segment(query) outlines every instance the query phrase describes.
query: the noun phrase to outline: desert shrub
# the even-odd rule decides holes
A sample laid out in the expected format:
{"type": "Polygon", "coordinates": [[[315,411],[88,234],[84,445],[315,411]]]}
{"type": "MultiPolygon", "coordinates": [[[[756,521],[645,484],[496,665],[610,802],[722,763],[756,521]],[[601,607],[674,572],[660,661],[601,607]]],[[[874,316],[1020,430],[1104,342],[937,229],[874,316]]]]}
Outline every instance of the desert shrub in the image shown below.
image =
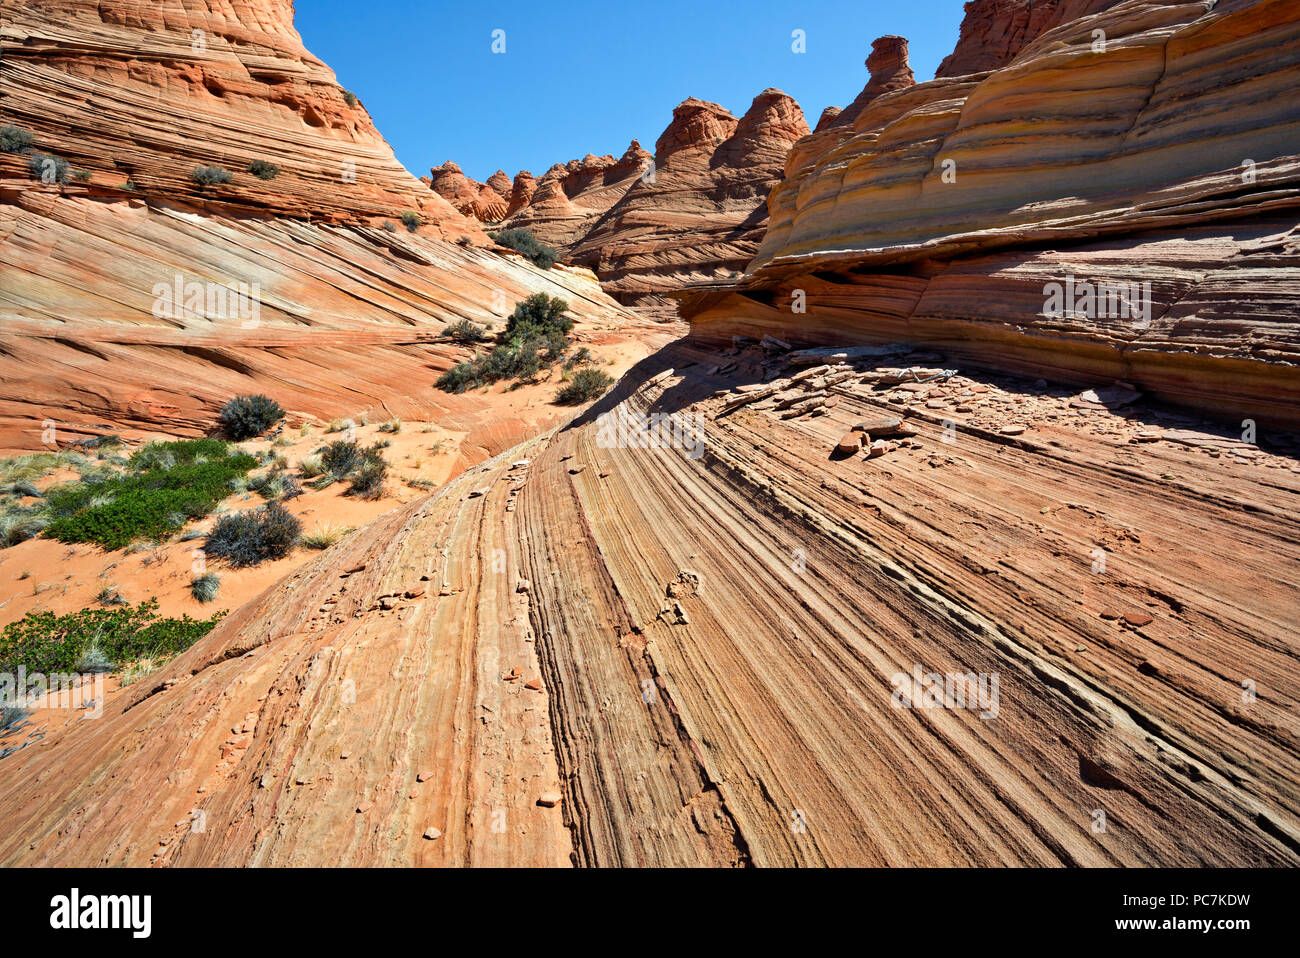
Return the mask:
{"type": "Polygon", "coordinates": [[[564,369],[570,370],[578,366],[592,364],[596,362],[596,358],[591,353],[588,347],[585,346],[578,349],[567,358],[564,364],[564,369]]]}
{"type": "Polygon", "coordinates": [[[391,233],[397,233],[397,225],[390,220],[385,220],[381,225],[384,230],[391,233]]]}
{"type": "Polygon", "coordinates": [[[209,632],[226,613],[222,612],[208,620],[160,618],[156,613],[158,600],[151,599],[136,607],[125,606],[111,609],[91,609],[60,616],[52,612],[30,612],[23,619],[10,623],[0,634],[0,672],[14,673],[21,665],[30,673],[69,673],[93,650],[116,667],[140,659],[170,656],[185,650],[209,632]]]}
{"type": "Polygon", "coordinates": [[[377,447],[367,451],[365,462],[350,475],[348,493],[362,499],[372,500],[383,498],[388,465],[379,453],[377,447]]]}
{"type": "Polygon", "coordinates": [[[415,211],[407,210],[401,213],[400,217],[403,223],[410,232],[415,232],[422,224],[422,219],[415,211]]]}
{"type": "Polygon", "coordinates": [[[573,379],[557,393],[556,402],[562,405],[577,405],[596,398],[606,392],[613,383],[613,379],[601,369],[582,369],[574,375],[573,379]]]}
{"type": "Polygon", "coordinates": [[[402,423],[400,418],[395,417],[383,423],[378,428],[378,432],[385,433],[396,434],[401,431],[402,423]]]}
{"type": "Polygon", "coordinates": [[[354,107],[358,104],[358,99],[352,91],[347,90],[343,90],[342,94],[345,101],[349,107],[354,107]]]}
{"type": "Polygon", "coordinates": [[[84,169],[77,169],[72,172],[72,178],[80,182],[86,182],[92,179],[93,174],[89,171],[84,169]]]}
{"type": "Polygon", "coordinates": [[[66,184],[68,180],[70,167],[66,160],[57,156],[41,153],[34,153],[29,156],[28,165],[32,174],[46,183],[55,183],[66,184]]]}
{"type": "Polygon", "coordinates": [[[251,162],[248,167],[248,171],[260,179],[269,181],[275,179],[280,172],[279,166],[268,161],[257,159],[251,162]]]}
{"type": "Polygon", "coordinates": [[[0,152],[11,153],[18,153],[30,147],[33,142],[33,136],[29,131],[12,124],[4,124],[0,129],[0,152]]]}
{"type": "Polygon", "coordinates": [[[229,183],[232,179],[232,175],[222,167],[217,165],[196,166],[191,173],[191,180],[202,186],[208,186],[229,183]]]}
{"type": "Polygon", "coordinates": [[[285,415],[283,408],[275,401],[264,395],[236,396],[224,405],[219,415],[223,430],[234,440],[243,440],[262,435],[285,415]]]}
{"type": "Polygon", "coordinates": [[[215,573],[207,573],[196,577],[191,581],[191,593],[194,598],[201,603],[207,603],[213,601],[219,593],[221,580],[219,575],[215,573]]]}
{"type": "Polygon", "coordinates": [[[267,500],[288,500],[301,495],[303,491],[301,483],[293,476],[282,470],[248,480],[248,489],[254,491],[267,500]]]}
{"type": "Polygon", "coordinates": [[[351,527],[338,526],[331,524],[325,524],[316,528],[310,533],[304,535],[301,540],[301,544],[308,549],[323,550],[332,546],[344,536],[353,531],[351,527]]]}
{"type": "Polygon", "coordinates": [[[43,515],[41,507],[9,507],[0,512],[0,549],[5,549],[40,535],[48,525],[48,519],[43,515]]]}
{"type": "Polygon", "coordinates": [[[324,473],[337,481],[345,479],[365,462],[365,453],[356,441],[341,441],[330,442],[319,454],[324,473]]]}
{"type": "Polygon", "coordinates": [[[472,345],[488,341],[490,337],[486,328],[475,323],[468,319],[461,319],[447,326],[440,334],[440,338],[454,342],[460,345],[472,345]]]}
{"type": "Polygon", "coordinates": [[[558,259],[558,252],[538,239],[529,229],[517,228],[488,233],[490,237],[499,244],[519,252],[530,259],[534,264],[543,269],[550,269],[558,259]]]}
{"type": "Polygon", "coordinates": [[[356,424],[352,419],[348,418],[331,420],[326,429],[327,434],[347,431],[355,428],[356,424]]]}
{"type": "Polygon", "coordinates": [[[116,584],[106,584],[100,588],[95,600],[102,606],[123,606],[129,604],[126,599],[120,587],[116,584]]]}
{"type": "Polygon", "coordinates": [[[225,559],[234,567],[248,567],[287,556],[301,536],[301,524],[280,502],[269,502],[260,508],[223,516],[210,533],[204,549],[208,556],[225,559]]]}
{"type": "Polygon", "coordinates": [[[324,474],[325,468],[321,455],[317,454],[312,454],[303,458],[300,462],[298,467],[302,478],[315,478],[324,474]]]}
{"type": "Polygon", "coordinates": [[[219,440],[203,439],[152,444],[136,452],[129,461],[134,473],[106,470],[106,474],[84,473],[81,481],[51,487],[45,491],[46,515],[50,521],[45,534],[64,542],[94,542],[108,549],[120,549],[139,537],[161,538],[179,529],[186,521],[206,517],[229,492],[231,479],[242,478],[256,463],[251,456],[229,452],[227,445],[219,440]]]}
{"type": "Polygon", "coordinates": [[[564,300],[541,293],[536,293],[516,305],[515,309],[507,322],[504,336],[507,341],[517,341],[531,338],[547,340],[557,336],[566,337],[572,330],[574,322],[567,314],[568,305],[564,300]]]}

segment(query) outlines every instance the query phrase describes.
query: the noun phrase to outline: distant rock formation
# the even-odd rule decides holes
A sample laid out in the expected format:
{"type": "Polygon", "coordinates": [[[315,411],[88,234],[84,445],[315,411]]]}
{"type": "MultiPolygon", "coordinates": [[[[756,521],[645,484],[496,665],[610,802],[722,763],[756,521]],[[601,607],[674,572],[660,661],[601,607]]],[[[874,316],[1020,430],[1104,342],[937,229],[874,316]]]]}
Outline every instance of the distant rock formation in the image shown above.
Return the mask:
{"type": "Polygon", "coordinates": [[[697,286],[678,296],[695,338],[713,342],[766,333],[806,344],[903,340],[940,346],[961,360],[1084,382],[1129,381],[1162,398],[1197,406],[1224,418],[1300,424],[1300,326],[1294,308],[1300,277],[1300,121],[1292,93],[1300,62],[1300,8],[1283,0],[1236,0],[1215,5],[1067,0],[1059,3],[979,2],[968,4],[961,44],[933,81],[913,85],[899,58],[900,40],[884,37],[873,46],[871,83],[855,103],[794,145],[768,204],[772,220],[759,251],[742,279],[697,286]]]}
{"type": "MultiPolygon", "coordinates": [[[[691,97],[679,105],[651,155],[634,139],[621,157],[591,155],[552,167],[539,179],[522,170],[510,187],[504,227],[525,228],[556,249],[567,262],[592,267],[609,293],[625,304],[652,305],[667,303],[666,294],[689,281],[725,277],[743,268],[756,252],[766,223],[766,196],[783,172],[787,150],[809,130],[798,104],[782,92],[771,88],[760,94],[740,120],[719,105],[691,97]]],[[[439,187],[436,170],[434,188],[461,210],[477,216],[470,187],[448,175],[445,187],[439,187]]]]}
{"type": "Polygon", "coordinates": [[[453,162],[448,161],[441,166],[431,169],[431,188],[460,212],[481,222],[490,223],[499,221],[507,214],[509,180],[502,171],[498,171],[488,182],[481,184],[464,175],[459,166],[453,162]],[[497,191],[504,181],[506,192],[497,191]]]}

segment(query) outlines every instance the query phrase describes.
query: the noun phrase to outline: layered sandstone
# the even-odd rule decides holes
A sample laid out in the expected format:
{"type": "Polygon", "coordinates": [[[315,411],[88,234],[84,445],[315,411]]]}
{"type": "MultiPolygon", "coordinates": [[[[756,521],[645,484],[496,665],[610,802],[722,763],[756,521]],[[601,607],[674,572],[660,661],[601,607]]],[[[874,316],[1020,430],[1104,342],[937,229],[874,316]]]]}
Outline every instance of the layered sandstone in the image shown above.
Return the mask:
{"type": "MultiPolygon", "coordinates": [[[[420,214],[430,229],[450,237],[482,238],[481,232],[402,167],[358,100],[342,88],[332,71],[305,49],[293,25],[292,0],[169,0],[153,3],[76,0],[0,0],[0,119],[33,131],[38,150],[59,155],[92,176],[68,189],[100,195],[165,195],[184,199],[224,215],[268,214],[324,222],[375,223],[409,210],[420,214]],[[204,187],[190,179],[196,166],[222,166],[233,178],[230,183],[204,187]],[[247,170],[255,159],[275,164],[281,172],[271,181],[260,179],[247,170]]],[[[30,179],[24,157],[0,156],[0,177],[30,179]]]]}
{"type": "Polygon", "coordinates": [[[1300,13],[1281,0],[1238,0],[1213,6],[1128,0],[1044,31],[993,72],[939,78],[875,95],[848,125],[836,120],[791,148],[784,181],[771,191],[771,225],[743,280],[686,290],[680,297],[698,338],[716,341],[768,332],[799,343],[905,339],[942,345],[965,360],[1083,380],[1119,378],[1146,386],[1159,396],[1215,410],[1223,416],[1300,423],[1300,330],[1291,308],[1300,286],[1295,227],[1300,223],[1300,119],[1289,93],[1300,76],[1300,13]],[[1078,300],[1055,312],[1048,306],[1052,285],[1102,289],[1108,308],[1078,300]]]}
{"type": "Polygon", "coordinates": [[[431,168],[430,188],[460,212],[481,222],[497,222],[507,214],[509,192],[499,192],[503,179],[507,188],[510,182],[500,170],[486,183],[481,184],[466,176],[457,164],[448,160],[443,166],[431,168]]]}
{"type": "Polygon", "coordinates": [[[62,155],[91,177],[46,185],[32,175],[25,155],[0,154],[0,449],[40,449],[44,422],[54,422],[65,441],[107,431],[197,434],[211,429],[218,406],[235,393],[267,392],[291,410],[328,419],[370,408],[415,418],[437,418],[475,405],[473,397],[451,397],[432,388],[439,372],[469,353],[437,339],[447,324],[461,319],[500,324],[518,301],[539,290],[564,298],[582,324],[606,326],[630,319],[584,269],[558,268],[547,272],[475,247],[488,241],[477,225],[402,168],[359,104],[351,105],[330,70],[301,47],[289,2],[21,3],[5,0],[0,35],[0,119],[31,130],[38,150],[62,155]],[[234,176],[230,184],[201,187],[189,178],[198,164],[219,164],[234,176]],[[267,181],[244,171],[253,158],[275,162],[280,173],[267,181]],[[396,224],[405,209],[421,217],[416,233],[396,224]]]}
{"type": "Polygon", "coordinates": [[[632,140],[622,157],[588,155],[565,164],[557,164],[536,180],[526,170],[520,173],[513,183],[507,227],[528,229],[541,240],[567,255],[644,175],[653,159],[637,140],[632,140]]]}
{"type": "Polygon", "coordinates": [[[673,121],[656,143],[653,176],[641,177],[570,252],[572,262],[592,267],[608,293],[627,304],[651,304],[664,301],[667,293],[687,282],[725,277],[744,268],[757,249],[766,225],[765,199],[781,176],[788,147],[809,131],[798,103],[777,89],[762,91],[739,121],[719,105],[691,98],[675,108],[673,121]]]}
{"type": "MultiPolygon", "coordinates": [[[[1094,402],[1078,416],[1066,392],[1011,379],[959,376],[911,392],[871,360],[814,368],[678,345],[644,363],[589,413],[369,525],[241,609],[159,674],[110,698],[100,721],[51,721],[6,739],[0,770],[0,862],[9,865],[854,865],[1293,866],[1300,861],[1300,686],[1293,665],[1298,561],[1296,445],[1268,451],[1136,403],[1121,416],[1094,402]],[[602,412],[677,412],[690,426],[674,448],[610,441],[602,412]],[[879,459],[830,453],[856,423],[882,430],[893,420],[915,435],[879,459]],[[822,415],[791,416],[753,399],[761,384],[820,399],[822,415]],[[941,708],[913,683],[967,674],[984,689],[941,708]],[[1188,537],[1232,544],[1231,555],[1188,547],[1188,537]]],[[[886,366],[947,363],[900,348],[886,366]]]]}

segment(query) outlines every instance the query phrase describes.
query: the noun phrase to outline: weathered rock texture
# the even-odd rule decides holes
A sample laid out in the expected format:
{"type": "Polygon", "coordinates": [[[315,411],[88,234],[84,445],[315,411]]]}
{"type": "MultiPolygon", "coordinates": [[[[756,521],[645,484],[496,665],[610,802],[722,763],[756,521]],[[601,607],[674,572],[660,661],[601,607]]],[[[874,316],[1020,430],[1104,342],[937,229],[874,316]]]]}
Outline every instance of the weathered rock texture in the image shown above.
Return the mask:
{"type": "Polygon", "coordinates": [[[507,211],[509,192],[509,181],[500,170],[486,183],[481,184],[464,175],[457,164],[450,161],[431,170],[431,188],[461,213],[483,222],[495,222],[503,219],[507,211]],[[503,178],[507,189],[505,193],[497,191],[503,178]],[[491,184],[495,179],[496,187],[491,184]]]}
{"type": "MultiPolygon", "coordinates": [[[[38,149],[59,155],[94,175],[87,188],[117,194],[128,181],[138,194],[185,197],[213,211],[258,212],[328,222],[377,222],[408,209],[421,214],[431,231],[482,238],[476,225],[457,214],[402,167],[360,103],[350,105],[333,72],[305,49],[293,25],[292,0],[169,0],[153,3],[76,0],[0,0],[0,119],[36,132],[38,149]],[[195,166],[220,165],[234,177],[230,184],[203,187],[190,180],[195,166]],[[281,171],[273,181],[261,180],[246,170],[254,159],[275,163],[281,171]]],[[[24,158],[0,155],[0,176],[28,175],[24,158]]]]}
{"type": "MultiPolygon", "coordinates": [[[[1290,93],[1300,79],[1300,9],[1282,0],[1238,0],[1215,4],[1126,1],[1047,30],[1013,52],[994,49],[988,64],[1011,57],[992,73],[947,77],[874,95],[848,126],[836,119],[791,148],[784,181],[771,191],[771,226],[744,279],[686,291],[681,306],[699,340],[728,341],[736,332],[810,343],[903,339],[940,345],[962,360],[1085,380],[1123,378],[1168,399],[1191,403],[1229,417],[1300,423],[1300,330],[1294,307],[1300,292],[1300,114],[1290,93]],[[1139,284],[1131,305],[1149,304],[1149,314],[1133,316],[1118,303],[1057,317],[1049,315],[1048,283],[1139,284]]],[[[969,44],[957,62],[985,66],[969,44]]],[[[1063,3],[1051,17],[1074,11],[1063,3]]]]}
{"type": "Polygon", "coordinates": [[[553,168],[533,187],[531,179],[515,181],[508,226],[526,227],[561,251],[568,261],[593,268],[607,291],[625,304],[648,305],[666,303],[665,294],[686,282],[726,277],[744,268],[757,249],[766,225],[766,195],[780,178],[789,146],[809,131],[799,106],[781,91],[769,89],[760,94],[739,121],[720,105],[692,98],[677,106],[671,123],[658,140],[653,158],[635,140],[621,159],[591,157],[553,168]]]}
{"type": "Polygon", "coordinates": [[[487,241],[477,225],[401,168],[361,107],[350,107],[329,70],[300,46],[289,2],[120,4],[81,2],[22,4],[6,1],[0,35],[0,119],[32,130],[37,149],[66,157],[93,178],[47,185],[32,176],[25,156],[0,154],[0,449],[39,448],[46,420],[55,422],[64,441],[110,430],[159,430],[190,435],[210,430],[218,406],[235,393],[266,392],[292,411],[328,418],[375,407],[400,416],[433,418],[475,403],[433,389],[438,373],[468,353],[436,339],[446,324],[463,318],[500,323],[517,301],[538,290],[565,298],[583,323],[629,320],[585,269],[556,268],[547,273],[474,247],[487,241]],[[198,163],[218,163],[235,175],[229,185],[200,188],[188,175],[198,163]],[[158,297],[178,285],[202,284],[201,301],[193,312],[158,297]],[[280,175],[264,181],[243,170],[256,157],[277,163],[280,175]],[[393,223],[405,208],[420,213],[424,223],[415,234],[393,223]],[[230,297],[242,289],[250,295],[241,314],[230,297]],[[345,163],[354,164],[355,184],[339,176],[345,163]],[[190,46],[201,30],[203,49],[190,46]],[[118,189],[129,176],[135,189],[118,189]]]}
{"type": "Polygon", "coordinates": [[[517,176],[513,187],[507,228],[528,228],[540,239],[567,255],[618,202],[649,168],[652,156],[634,139],[621,157],[588,155],[584,158],[553,166],[538,181],[525,170],[517,176]]]}
{"type": "Polygon", "coordinates": [[[963,378],[931,387],[924,407],[873,394],[868,373],[825,375],[823,415],[790,418],[736,402],[780,370],[740,354],[718,373],[716,353],[675,347],[646,363],[575,424],[534,441],[367,527],[236,613],[166,669],[110,700],[100,721],[57,722],[0,762],[0,864],[578,864],[605,865],[1295,865],[1300,862],[1300,698],[1294,631],[1300,534],[1294,447],[1279,457],[1135,405],[1124,418],[1097,407],[1083,415],[1021,383],[963,378]],[[612,442],[598,415],[621,407],[632,413],[681,412],[698,429],[704,455],[612,442]],[[997,676],[997,701],[929,708],[910,683],[913,671],[997,676]],[[856,423],[878,424],[904,416],[916,439],[880,458],[827,456],[856,423]],[[1174,439],[1134,443],[1138,422],[1174,439]],[[1189,452],[1189,435],[1226,452],[1189,452]],[[205,832],[190,829],[194,808],[206,813],[205,832]],[[953,411],[959,402],[977,403],[982,416],[953,411]],[[998,414],[1023,424],[1011,439],[998,414]],[[1188,544],[1232,543],[1231,553],[1188,544]]]}

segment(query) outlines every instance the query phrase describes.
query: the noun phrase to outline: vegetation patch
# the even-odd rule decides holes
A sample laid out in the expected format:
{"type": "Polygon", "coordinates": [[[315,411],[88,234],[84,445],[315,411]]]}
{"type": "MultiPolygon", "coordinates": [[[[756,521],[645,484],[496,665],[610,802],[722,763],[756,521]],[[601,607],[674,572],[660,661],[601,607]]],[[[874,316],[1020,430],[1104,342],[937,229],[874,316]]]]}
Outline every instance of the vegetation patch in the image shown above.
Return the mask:
{"type": "Polygon", "coordinates": [[[249,164],[248,171],[260,179],[269,181],[274,179],[280,174],[280,169],[278,165],[261,159],[256,159],[249,164]]]}
{"type": "Polygon", "coordinates": [[[604,394],[615,381],[601,369],[585,368],[576,373],[571,381],[557,393],[556,403],[562,405],[578,405],[594,399],[604,394]]]}
{"type": "Polygon", "coordinates": [[[69,163],[63,158],[49,154],[39,153],[33,153],[29,156],[28,165],[32,174],[47,184],[52,183],[66,184],[69,178],[70,168],[69,163]]]}
{"type": "Polygon", "coordinates": [[[232,439],[238,441],[260,436],[283,418],[285,414],[283,408],[275,401],[264,395],[236,396],[224,405],[219,415],[223,430],[232,439]]]}
{"type": "Polygon", "coordinates": [[[229,493],[231,480],[242,479],[257,463],[252,456],[231,452],[227,444],[215,438],[150,444],[131,457],[125,470],[84,471],[81,481],[47,488],[42,516],[48,520],[46,535],[64,542],[94,542],[107,549],[120,549],[136,538],[162,538],[180,529],[187,521],[203,518],[229,493]]]}
{"type": "Polygon", "coordinates": [[[204,549],[209,557],[224,559],[238,569],[286,557],[298,543],[301,536],[301,524],[280,502],[269,502],[260,508],[223,516],[210,533],[204,549]]]}
{"type": "Polygon", "coordinates": [[[225,184],[231,182],[233,176],[222,167],[217,165],[196,166],[191,173],[191,180],[202,186],[208,186],[225,184]]]}
{"type": "Polygon", "coordinates": [[[567,302],[538,292],[517,305],[496,345],[492,350],[460,363],[443,373],[435,385],[444,391],[457,393],[502,380],[530,381],[563,357],[567,349],[573,321],[567,314],[567,302]]]}
{"type": "Polygon", "coordinates": [[[207,620],[163,618],[157,615],[157,599],[150,599],[136,607],[126,606],[108,609],[89,609],[61,616],[51,612],[30,612],[22,619],[7,625],[0,635],[0,672],[15,673],[19,667],[45,675],[74,672],[91,657],[101,658],[113,669],[141,659],[168,657],[183,651],[208,633],[226,613],[222,612],[207,620]]]}
{"type": "Polygon", "coordinates": [[[538,239],[531,231],[525,228],[517,228],[488,233],[494,241],[524,255],[540,268],[549,270],[558,259],[559,254],[556,250],[538,239]]]}
{"type": "Polygon", "coordinates": [[[32,134],[28,131],[13,124],[4,124],[0,129],[0,152],[11,153],[19,153],[29,148],[34,141],[32,134]]]}

